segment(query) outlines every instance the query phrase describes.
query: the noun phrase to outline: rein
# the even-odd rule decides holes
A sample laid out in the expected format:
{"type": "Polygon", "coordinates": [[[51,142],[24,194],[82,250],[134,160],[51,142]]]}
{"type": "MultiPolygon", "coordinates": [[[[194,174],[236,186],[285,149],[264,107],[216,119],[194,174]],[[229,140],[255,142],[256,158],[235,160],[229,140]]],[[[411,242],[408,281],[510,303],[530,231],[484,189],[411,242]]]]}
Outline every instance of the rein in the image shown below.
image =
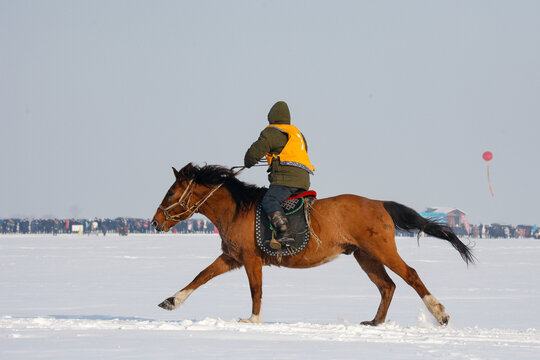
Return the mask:
{"type": "MultiPolygon", "coordinates": [[[[178,201],[165,208],[161,204],[159,208],[163,213],[167,221],[172,220],[177,220],[185,214],[188,213],[187,218],[191,217],[194,213],[198,212],[199,208],[218,190],[225,184],[223,183],[217,185],[206,195],[197,202],[189,206],[189,204],[193,195],[194,187],[194,179],[191,179],[185,189],[178,201]],[[177,214],[171,215],[169,214],[170,210],[180,205],[187,210],[177,214]]],[[[238,175],[241,172],[246,168],[243,165],[239,170],[233,173],[234,176],[238,175]]],[[[234,167],[230,170],[237,168],[239,167],[234,167]]]]}

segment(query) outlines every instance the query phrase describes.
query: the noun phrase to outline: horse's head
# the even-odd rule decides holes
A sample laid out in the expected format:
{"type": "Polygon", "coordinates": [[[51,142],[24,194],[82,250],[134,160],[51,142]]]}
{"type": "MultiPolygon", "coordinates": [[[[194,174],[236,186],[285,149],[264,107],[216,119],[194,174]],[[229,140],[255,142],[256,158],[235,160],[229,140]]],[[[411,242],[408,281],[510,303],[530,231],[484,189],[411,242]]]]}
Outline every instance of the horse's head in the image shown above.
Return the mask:
{"type": "Polygon", "coordinates": [[[194,195],[196,184],[192,175],[195,168],[191,163],[184,167],[181,171],[177,171],[173,166],[173,170],[175,177],[175,181],[169,189],[157,210],[152,220],[151,225],[158,231],[163,231],[167,232],[179,222],[187,219],[193,215],[198,209],[198,196],[194,195]]]}

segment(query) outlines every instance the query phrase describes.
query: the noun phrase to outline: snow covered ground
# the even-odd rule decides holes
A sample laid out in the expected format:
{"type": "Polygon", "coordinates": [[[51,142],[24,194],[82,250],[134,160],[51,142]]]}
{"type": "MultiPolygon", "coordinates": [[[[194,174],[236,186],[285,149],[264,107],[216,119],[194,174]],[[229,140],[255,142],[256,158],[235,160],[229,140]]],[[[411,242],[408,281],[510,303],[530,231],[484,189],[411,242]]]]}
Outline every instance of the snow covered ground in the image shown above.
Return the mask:
{"type": "Polygon", "coordinates": [[[135,359],[175,358],[200,359],[408,359],[431,358],[458,359],[538,359],[540,352],[540,241],[508,239],[476,240],[475,253],[480,263],[468,268],[454,249],[439,239],[421,238],[419,248],[415,238],[397,238],[400,253],[407,263],[416,269],[428,288],[446,307],[452,319],[448,328],[437,325],[415,292],[394,274],[390,273],[397,286],[386,324],[373,328],[359,325],[360,321],[373,319],[379,302],[379,293],[351,256],[345,256],[318,268],[299,270],[272,267],[264,269],[262,325],[238,323],[236,319],[248,317],[251,311],[250,293],[246,275],[242,269],[218,277],[199,289],[177,310],[168,313],[156,305],[189,282],[220,253],[220,241],[217,235],[184,235],[74,236],[0,236],[0,359],[135,359]]]}

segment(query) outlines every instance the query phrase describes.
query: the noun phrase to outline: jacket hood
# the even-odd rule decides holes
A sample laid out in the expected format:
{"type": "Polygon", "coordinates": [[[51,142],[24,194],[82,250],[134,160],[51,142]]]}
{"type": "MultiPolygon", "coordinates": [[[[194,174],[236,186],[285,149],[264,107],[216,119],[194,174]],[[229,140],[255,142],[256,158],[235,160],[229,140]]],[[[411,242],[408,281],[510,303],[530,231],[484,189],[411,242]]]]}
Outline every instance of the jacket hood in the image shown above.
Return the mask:
{"type": "Polygon", "coordinates": [[[268,114],[268,120],[270,124],[283,124],[290,125],[290,114],[288,106],[284,101],[278,101],[273,105],[268,114]]]}

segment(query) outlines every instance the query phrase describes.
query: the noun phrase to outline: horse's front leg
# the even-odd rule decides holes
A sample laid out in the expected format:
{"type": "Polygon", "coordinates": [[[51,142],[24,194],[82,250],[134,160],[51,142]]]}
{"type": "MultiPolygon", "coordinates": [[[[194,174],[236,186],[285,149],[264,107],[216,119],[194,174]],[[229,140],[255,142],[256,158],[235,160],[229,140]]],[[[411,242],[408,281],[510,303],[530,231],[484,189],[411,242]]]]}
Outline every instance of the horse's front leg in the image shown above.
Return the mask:
{"type": "Polygon", "coordinates": [[[252,258],[244,262],[244,266],[247,274],[250,286],[252,301],[252,315],[247,319],[241,319],[240,322],[251,323],[262,323],[262,317],[260,313],[261,308],[262,292],[262,259],[258,257],[252,258]]]}
{"type": "Polygon", "coordinates": [[[193,281],[184,288],[176,293],[174,296],[168,298],[158,305],[162,308],[168,310],[174,310],[179,306],[190,296],[193,291],[213,278],[219,275],[234,269],[239,268],[241,264],[226,254],[222,254],[210,265],[198,274],[193,281]]]}

